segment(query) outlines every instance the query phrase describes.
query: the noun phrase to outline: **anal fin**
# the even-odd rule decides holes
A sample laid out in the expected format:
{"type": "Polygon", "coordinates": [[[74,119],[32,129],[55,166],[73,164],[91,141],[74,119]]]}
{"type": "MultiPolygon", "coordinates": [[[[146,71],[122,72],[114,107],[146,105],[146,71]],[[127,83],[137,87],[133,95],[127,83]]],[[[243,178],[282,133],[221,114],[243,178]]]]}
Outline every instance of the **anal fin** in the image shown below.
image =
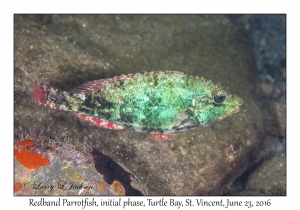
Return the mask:
{"type": "Polygon", "coordinates": [[[153,140],[164,140],[169,139],[177,135],[178,134],[149,134],[148,137],[149,138],[153,140]]]}
{"type": "Polygon", "coordinates": [[[79,117],[81,119],[103,128],[113,130],[125,130],[126,128],[127,127],[117,124],[116,124],[112,122],[107,121],[103,119],[101,119],[94,117],[86,115],[86,114],[75,112],[75,115],[79,117]]]}

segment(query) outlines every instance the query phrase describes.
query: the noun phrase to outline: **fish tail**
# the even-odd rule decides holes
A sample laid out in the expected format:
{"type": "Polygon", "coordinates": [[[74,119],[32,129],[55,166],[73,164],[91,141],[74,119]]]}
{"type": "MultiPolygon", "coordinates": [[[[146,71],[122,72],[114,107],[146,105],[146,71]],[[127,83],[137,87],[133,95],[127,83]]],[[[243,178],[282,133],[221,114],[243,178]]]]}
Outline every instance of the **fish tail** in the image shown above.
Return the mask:
{"type": "Polygon", "coordinates": [[[32,101],[37,104],[45,107],[58,110],[62,110],[69,111],[70,109],[71,108],[67,106],[67,102],[66,97],[69,93],[65,91],[59,90],[43,84],[36,82],[34,82],[34,91],[32,97],[32,101]]]}

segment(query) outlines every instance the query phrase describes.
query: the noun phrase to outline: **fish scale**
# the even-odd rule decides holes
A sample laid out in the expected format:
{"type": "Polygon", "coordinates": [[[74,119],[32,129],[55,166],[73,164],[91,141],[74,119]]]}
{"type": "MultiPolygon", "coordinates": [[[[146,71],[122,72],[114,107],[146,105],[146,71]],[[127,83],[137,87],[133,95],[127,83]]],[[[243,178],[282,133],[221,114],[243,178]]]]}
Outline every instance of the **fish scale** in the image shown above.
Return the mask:
{"type": "Polygon", "coordinates": [[[180,95],[174,89],[174,84],[180,84],[176,81],[177,77],[174,78],[169,75],[166,79],[166,74],[165,76],[153,78],[153,81],[149,80],[152,77],[145,79],[144,77],[140,77],[125,81],[123,85],[124,89],[120,94],[116,94],[114,90],[116,88],[112,85],[106,87],[103,91],[103,97],[108,98],[116,104],[119,97],[128,98],[120,107],[116,106],[115,109],[119,111],[121,117],[111,118],[107,120],[116,121],[123,118],[126,125],[132,125],[134,128],[141,127],[143,128],[134,130],[144,132],[151,131],[149,132],[160,130],[165,130],[171,123],[175,117],[186,109],[180,99],[180,95]],[[174,104],[173,100],[175,97],[176,99],[174,104]],[[175,81],[171,81],[171,79],[175,79],[175,81]],[[153,82],[157,80],[157,84],[153,82]],[[154,110],[156,114],[152,114],[154,110]],[[143,121],[146,117],[147,121],[143,121]],[[160,127],[156,127],[157,123],[160,127]],[[165,124],[165,127],[160,126],[165,124]],[[163,80],[161,83],[159,79],[163,80]]]}
{"type": "Polygon", "coordinates": [[[73,111],[80,118],[104,128],[120,130],[129,129],[133,131],[151,134],[149,137],[153,139],[166,139],[174,136],[178,133],[184,132],[190,129],[209,125],[239,111],[239,107],[242,103],[242,99],[229,93],[219,84],[205,79],[201,77],[173,71],[157,71],[134,74],[122,75],[116,77],[88,82],[73,89],[69,92],[58,90],[51,87],[36,83],[32,99],[37,104],[50,108],[61,110],[73,111]]]}

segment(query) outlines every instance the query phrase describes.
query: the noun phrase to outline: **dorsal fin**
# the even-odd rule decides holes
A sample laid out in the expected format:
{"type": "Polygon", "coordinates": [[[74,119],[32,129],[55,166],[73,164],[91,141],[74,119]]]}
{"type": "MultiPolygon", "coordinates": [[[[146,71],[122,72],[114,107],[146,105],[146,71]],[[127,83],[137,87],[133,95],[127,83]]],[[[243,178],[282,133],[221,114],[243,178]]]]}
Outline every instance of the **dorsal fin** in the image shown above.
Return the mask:
{"type": "Polygon", "coordinates": [[[93,91],[98,90],[102,88],[111,83],[110,80],[111,79],[99,79],[101,80],[96,80],[85,83],[74,88],[70,90],[70,92],[78,94],[88,94],[93,91]]]}
{"type": "Polygon", "coordinates": [[[151,72],[138,73],[132,74],[128,74],[124,75],[124,74],[110,78],[106,79],[102,79],[88,82],[78,86],[70,90],[70,92],[78,94],[88,94],[92,92],[93,91],[98,90],[110,84],[122,81],[128,79],[130,79],[138,77],[144,77],[156,75],[178,74],[182,75],[185,73],[174,71],[153,71],[151,72]]]}

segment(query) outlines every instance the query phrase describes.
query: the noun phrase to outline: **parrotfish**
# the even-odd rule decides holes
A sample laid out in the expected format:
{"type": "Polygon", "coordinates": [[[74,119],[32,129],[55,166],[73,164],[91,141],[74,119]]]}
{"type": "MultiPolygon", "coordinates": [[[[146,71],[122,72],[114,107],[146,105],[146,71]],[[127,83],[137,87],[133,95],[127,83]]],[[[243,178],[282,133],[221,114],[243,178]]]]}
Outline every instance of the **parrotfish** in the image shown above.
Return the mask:
{"type": "Polygon", "coordinates": [[[89,82],[74,88],[68,92],[56,89],[52,87],[36,82],[34,84],[34,91],[32,97],[33,102],[44,107],[58,110],[71,111],[78,117],[85,121],[89,122],[106,129],[121,130],[127,129],[138,132],[147,133],[150,139],[159,140],[163,140],[173,137],[179,133],[185,132],[191,129],[199,127],[209,126],[214,122],[222,120],[226,117],[238,112],[240,107],[243,103],[241,98],[228,92],[219,83],[215,83],[202,77],[174,71],[155,71],[150,72],[122,75],[107,79],[102,79],[89,82]]]}

